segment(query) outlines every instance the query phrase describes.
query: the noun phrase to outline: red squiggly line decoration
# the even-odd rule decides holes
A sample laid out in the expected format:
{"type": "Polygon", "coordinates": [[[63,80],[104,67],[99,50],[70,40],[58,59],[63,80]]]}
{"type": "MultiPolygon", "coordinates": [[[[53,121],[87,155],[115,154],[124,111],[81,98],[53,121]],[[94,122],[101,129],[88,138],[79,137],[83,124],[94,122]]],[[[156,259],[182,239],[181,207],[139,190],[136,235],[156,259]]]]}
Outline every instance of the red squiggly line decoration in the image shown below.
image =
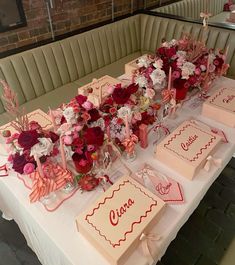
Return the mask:
{"type": "Polygon", "coordinates": [[[174,134],[168,141],[165,145],[164,143],[164,147],[173,152],[179,156],[191,162],[196,161],[203,152],[203,150],[207,150],[208,148],[213,142],[216,138],[215,136],[209,133],[204,131],[201,129],[190,124],[186,124],[188,125],[183,126],[183,128],[179,130],[179,132],[174,134]],[[209,142],[205,144],[205,146],[201,148],[200,149],[192,159],[190,159],[186,157],[174,150],[168,147],[173,140],[176,139],[177,136],[180,136],[183,131],[186,131],[184,130],[190,126],[193,127],[196,129],[201,131],[202,132],[211,136],[211,138],[209,142]]]}
{"type": "Polygon", "coordinates": [[[215,100],[215,99],[221,95],[222,95],[222,94],[224,91],[225,90],[228,88],[222,88],[209,102],[209,103],[213,103],[215,100]]]}
{"type": "Polygon", "coordinates": [[[157,201],[156,201],[142,190],[141,189],[141,188],[136,186],[135,184],[128,180],[126,180],[122,182],[124,183],[119,184],[119,187],[115,190],[113,190],[112,195],[108,197],[105,197],[103,201],[98,204],[98,206],[93,209],[91,214],[87,214],[85,218],[85,219],[99,234],[102,237],[111,245],[115,248],[116,247],[121,245],[121,241],[122,242],[126,241],[127,235],[133,232],[134,227],[136,224],[140,224],[142,221],[142,219],[146,218],[148,214],[149,213],[151,212],[153,207],[156,206],[157,206],[157,201]],[[148,197],[154,201],[155,202],[151,204],[149,209],[147,210],[146,211],[144,215],[140,216],[139,221],[136,221],[131,224],[131,226],[130,230],[126,231],[123,238],[122,238],[117,242],[119,243],[114,243],[103,234],[101,232],[88,218],[94,215],[95,211],[99,209],[101,205],[104,205],[107,200],[113,198],[115,192],[120,191],[122,185],[123,187],[126,183],[130,183],[132,185],[137,189],[138,189],[148,197]]]}

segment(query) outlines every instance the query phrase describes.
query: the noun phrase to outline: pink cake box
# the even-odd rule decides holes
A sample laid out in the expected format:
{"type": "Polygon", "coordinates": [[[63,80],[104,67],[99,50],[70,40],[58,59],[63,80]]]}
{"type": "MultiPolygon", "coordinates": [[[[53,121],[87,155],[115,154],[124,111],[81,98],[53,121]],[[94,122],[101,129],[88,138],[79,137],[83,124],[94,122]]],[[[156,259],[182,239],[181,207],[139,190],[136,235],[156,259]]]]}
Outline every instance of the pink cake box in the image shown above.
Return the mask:
{"type": "Polygon", "coordinates": [[[133,60],[126,64],[125,65],[125,74],[128,75],[132,76],[133,75],[133,71],[137,70],[139,69],[139,65],[138,67],[137,62],[140,58],[147,57],[147,54],[145,54],[133,60]]]}
{"type": "MultiPolygon", "coordinates": [[[[48,115],[40,109],[38,109],[34,111],[27,114],[27,116],[29,120],[29,122],[31,121],[35,121],[39,123],[45,131],[46,130],[51,130],[53,129],[53,125],[50,116],[48,115]]],[[[14,129],[11,125],[11,122],[8,123],[0,127],[0,133],[1,133],[5,130],[10,130],[12,134],[16,132],[15,127],[14,129]]]]}
{"type": "Polygon", "coordinates": [[[77,217],[76,222],[78,230],[108,261],[111,265],[119,265],[124,263],[129,256],[138,246],[142,233],[147,234],[160,217],[165,206],[164,202],[140,184],[131,178],[126,177],[122,177],[113,185],[90,207],[77,217]]]}
{"type": "Polygon", "coordinates": [[[202,114],[203,115],[207,117],[222,123],[230,127],[235,128],[235,89],[231,88],[225,88],[225,87],[220,89],[209,98],[203,103],[202,114]]]}
{"type": "Polygon", "coordinates": [[[109,86],[111,86],[116,85],[122,83],[119,80],[107,75],[104,76],[98,79],[93,79],[93,81],[86,85],[82,87],[78,88],[78,94],[81,94],[88,97],[89,102],[90,100],[97,108],[99,105],[99,90],[102,89],[102,99],[103,99],[108,96],[108,92],[107,90],[109,86]]]}
{"type": "Polygon", "coordinates": [[[185,121],[159,144],[157,145],[156,150],[156,158],[163,163],[172,168],[177,172],[188,179],[192,180],[199,171],[201,169],[205,166],[208,157],[213,154],[223,139],[218,135],[214,134],[210,131],[203,128],[198,125],[194,124],[194,120],[191,121],[185,121]]]}

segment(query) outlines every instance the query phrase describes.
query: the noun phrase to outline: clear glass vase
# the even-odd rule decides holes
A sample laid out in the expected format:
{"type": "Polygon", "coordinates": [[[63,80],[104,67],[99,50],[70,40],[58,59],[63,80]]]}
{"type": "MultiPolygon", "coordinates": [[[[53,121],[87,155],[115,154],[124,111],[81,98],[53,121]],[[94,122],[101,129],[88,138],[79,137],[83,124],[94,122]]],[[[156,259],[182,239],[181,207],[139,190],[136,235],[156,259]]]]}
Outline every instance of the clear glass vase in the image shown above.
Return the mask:
{"type": "Polygon", "coordinates": [[[53,192],[49,193],[50,194],[44,196],[40,198],[40,202],[44,204],[44,205],[48,205],[54,202],[56,198],[56,193],[54,192],[53,192]]]}

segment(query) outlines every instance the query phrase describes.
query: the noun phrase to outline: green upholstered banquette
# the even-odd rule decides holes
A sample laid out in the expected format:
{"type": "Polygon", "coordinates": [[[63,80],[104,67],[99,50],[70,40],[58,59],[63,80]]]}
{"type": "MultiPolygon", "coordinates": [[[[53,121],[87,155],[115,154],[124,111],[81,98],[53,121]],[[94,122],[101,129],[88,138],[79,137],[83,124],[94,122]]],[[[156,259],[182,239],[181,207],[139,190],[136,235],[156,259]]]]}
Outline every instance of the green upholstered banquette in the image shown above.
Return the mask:
{"type": "MultiPolygon", "coordinates": [[[[20,104],[29,112],[39,108],[47,112],[49,105],[52,109],[58,106],[63,102],[66,102],[76,95],[77,88],[91,81],[106,74],[117,77],[124,73],[124,64],[147,52],[154,52],[157,47],[159,47],[163,38],[169,40],[173,38],[177,39],[181,37],[182,32],[190,32],[196,37],[198,37],[202,29],[201,25],[193,23],[188,23],[176,20],[143,14],[140,14],[76,35],[72,37],[7,57],[0,60],[0,79],[4,79],[18,94],[20,104]]],[[[208,46],[214,48],[224,48],[231,43],[228,55],[228,61],[231,66],[229,74],[234,76],[235,68],[234,46],[235,40],[235,32],[231,30],[222,30],[214,27],[210,27],[207,42],[208,46]]],[[[0,99],[0,125],[9,121],[0,99]]]]}

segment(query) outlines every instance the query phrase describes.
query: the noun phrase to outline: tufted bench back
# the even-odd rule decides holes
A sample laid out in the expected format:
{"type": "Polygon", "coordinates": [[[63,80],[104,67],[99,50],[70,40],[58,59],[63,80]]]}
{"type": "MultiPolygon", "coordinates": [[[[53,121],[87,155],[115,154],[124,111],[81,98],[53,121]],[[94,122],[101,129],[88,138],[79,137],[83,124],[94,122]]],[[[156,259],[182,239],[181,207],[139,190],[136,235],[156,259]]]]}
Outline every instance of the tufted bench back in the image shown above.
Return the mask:
{"type": "MultiPolygon", "coordinates": [[[[178,2],[158,8],[157,8],[152,11],[155,11],[163,13],[185,17],[191,17],[189,18],[199,19],[200,17],[200,13],[202,12],[206,12],[207,6],[207,1],[205,0],[185,0],[178,2]]],[[[223,7],[227,0],[208,0],[208,11],[214,16],[222,12],[223,12],[223,7]]]]}
{"type": "MultiPolygon", "coordinates": [[[[0,79],[4,79],[17,92],[20,104],[23,104],[66,84],[77,80],[98,69],[117,61],[122,58],[139,50],[140,37],[139,16],[134,16],[127,19],[122,20],[78,35],[24,52],[15,55],[0,59],[0,79]]],[[[0,99],[0,113],[6,112],[0,99]]]]}
{"type": "MultiPolygon", "coordinates": [[[[96,77],[97,71],[106,66],[110,68],[104,70],[106,74],[112,75],[112,71],[110,66],[120,61],[123,65],[121,68],[124,72],[124,65],[122,59],[129,55],[134,56],[136,52],[142,53],[155,52],[156,47],[159,47],[163,38],[170,40],[173,38],[179,39],[183,32],[191,32],[194,36],[198,38],[202,29],[201,25],[193,23],[189,23],[171,19],[141,14],[111,24],[59,41],[8,57],[0,60],[0,79],[6,80],[10,86],[17,92],[19,98],[20,104],[28,103],[32,103],[34,109],[40,107],[39,102],[35,103],[35,99],[42,98],[48,93],[53,94],[54,90],[60,91],[59,101],[62,103],[66,95],[76,90],[79,84],[73,81],[79,80],[88,75],[92,78],[96,77]],[[71,91],[70,83],[73,83],[75,90],[71,91]]],[[[235,36],[235,32],[231,30],[222,30],[215,27],[209,27],[209,33],[207,41],[208,47],[215,48],[226,48],[230,44],[228,56],[228,61],[231,66],[229,72],[230,75],[235,76],[235,55],[234,50],[235,36]]],[[[0,99],[0,123],[1,121],[1,114],[5,112],[2,103],[0,99]]],[[[48,106],[48,102],[43,99],[40,101],[48,106]]],[[[0,88],[0,95],[2,94],[1,87],[0,88]]],[[[53,101],[53,97],[49,99],[53,101]]]]}

